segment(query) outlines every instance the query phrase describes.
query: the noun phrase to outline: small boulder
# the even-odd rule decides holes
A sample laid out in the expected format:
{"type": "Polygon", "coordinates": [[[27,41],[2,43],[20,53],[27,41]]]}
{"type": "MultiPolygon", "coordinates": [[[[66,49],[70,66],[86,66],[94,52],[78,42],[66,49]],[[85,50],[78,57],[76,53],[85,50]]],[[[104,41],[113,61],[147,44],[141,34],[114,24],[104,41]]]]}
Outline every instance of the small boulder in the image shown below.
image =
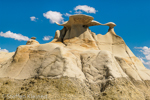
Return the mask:
{"type": "Polygon", "coordinates": [[[35,37],[31,37],[31,39],[27,41],[26,45],[32,45],[39,44],[39,42],[35,40],[37,38],[35,37]]]}

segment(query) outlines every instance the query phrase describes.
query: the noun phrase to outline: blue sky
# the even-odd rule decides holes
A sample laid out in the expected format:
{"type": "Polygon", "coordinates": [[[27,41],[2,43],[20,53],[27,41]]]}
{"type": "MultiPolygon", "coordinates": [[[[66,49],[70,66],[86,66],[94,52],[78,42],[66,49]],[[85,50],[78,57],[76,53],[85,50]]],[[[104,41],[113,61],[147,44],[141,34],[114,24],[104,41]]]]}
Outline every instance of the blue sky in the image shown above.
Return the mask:
{"type": "MultiPolygon", "coordinates": [[[[25,45],[28,39],[33,36],[37,37],[36,41],[38,41],[42,44],[49,42],[53,39],[56,30],[61,30],[63,27],[55,24],[54,22],[57,21],[60,23],[69,19],[68,15],[80,13],[88,15],[93,16],[95,20],[103,24],[108,22],[112,22],[116,23],[115,31],[117,35],[121,36],[132,51],[138,57],[142,60],[146,67],[150,66],[150,34],[149,30],[150,24],[150,0],[113,0],[86,0],[49,0],[0,0],[0,51],[7,51],[12,52],[16,50],[19,45],[25,45]]],[[[97,34],[105,34],[109,28],[107,26],[94,26],[89,28],[97,34]]]]}

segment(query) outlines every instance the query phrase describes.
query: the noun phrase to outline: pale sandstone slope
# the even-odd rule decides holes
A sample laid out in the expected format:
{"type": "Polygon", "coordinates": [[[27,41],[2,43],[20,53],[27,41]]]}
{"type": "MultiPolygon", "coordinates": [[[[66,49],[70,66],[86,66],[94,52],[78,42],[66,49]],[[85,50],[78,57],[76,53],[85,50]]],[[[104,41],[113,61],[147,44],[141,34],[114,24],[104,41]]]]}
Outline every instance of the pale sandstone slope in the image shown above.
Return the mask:
{"type": "Polygon", "coordinates": [[[5,62],[6,61],[11,58],[12,58],[12,57],[14,54],[14,52],[10,53],[6,52],[2,52],[1,50],[0,55],[0,65],[1,67],[1,63],[5,62]]]}

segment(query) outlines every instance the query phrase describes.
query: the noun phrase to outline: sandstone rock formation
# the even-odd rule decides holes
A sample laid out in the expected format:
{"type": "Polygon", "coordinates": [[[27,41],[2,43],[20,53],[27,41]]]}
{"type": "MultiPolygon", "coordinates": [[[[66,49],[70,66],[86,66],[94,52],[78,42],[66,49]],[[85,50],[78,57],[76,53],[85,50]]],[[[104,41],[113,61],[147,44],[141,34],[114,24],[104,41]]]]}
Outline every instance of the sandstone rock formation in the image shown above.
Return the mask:
{"type": "Polygon", "coordinates": [[[27,41],[26,45],[35,45],[40,43],[34,39],[36,39],[36,37],[31,37],[31,39],[27,41]]]}
{"type": "Polygon", "coordinates": [[[28,95],[29,93],[35,95],[39,94],[46,95],[50,99],[61,100],[69,100],[73,99],[78,100],[138,100],[150,100],[150,70],[146,69],[140,60],[136,57],[125,43],[123,39],[117,35],[114,30],[115,23],[111,22],[104,24],[98,22],[93,20],[94,18],[90,16],[84,15],[71,15],[68,22],[57,24],[65,27],[61,30],[57,30],[54,38],[52,42],[44,44],[40,44],[32,38],[27,43],[27,45],[22,45],[18,47],[14,55],[10,54],[5,55],[4,53],[0,53],[0,75],[1,79],[0,90],[1,95],[3,95],[2,99],[8,99],[7,93],[14,95],[19,93],[19,95],[28,95]],[[99,34],[97,35],[91,31],[88,27],[95,25],[105,25],[109,26],[108,32],[104,35],[99,34]],[[11,87],[15,87],[13,91],[11,87]],[[2,57],[5,60],[1,60],[2,57]]]}
{"type": "Polygon", "coordinates": [[[10,53],[6,52],[2,52],[1,50],[0,55],[0,63],[3,62],[4,62],[11,58],[14,54],[14,52],[10,53]]]}

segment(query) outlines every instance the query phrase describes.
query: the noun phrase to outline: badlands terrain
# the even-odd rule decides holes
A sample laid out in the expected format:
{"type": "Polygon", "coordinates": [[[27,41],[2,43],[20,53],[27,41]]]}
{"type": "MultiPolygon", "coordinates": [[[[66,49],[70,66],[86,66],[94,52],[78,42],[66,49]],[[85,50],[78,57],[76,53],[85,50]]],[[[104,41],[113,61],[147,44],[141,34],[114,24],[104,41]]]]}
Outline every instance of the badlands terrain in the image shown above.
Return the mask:
{"type": "Polygon", "coordinates": [[[103,24],[93,20],[94,18],[90,16],[84,15],[79,14],[70,16],[69,21],[65,22],[62,24],[56,23],[61,26],[64,26],[62,30],[57,30],[54,39],[49,43],[41,44],[33,37],[24,45],[19,46],[14,53],[0,52],[0,100],[65,100],[150,100],[150,70],[145,67],[140,60],[136,57],[125,43],[123,39],[115,33],[114,28],[117,24],[110,22],[103,24]],[[93,33],[89,28],[90,26],[94,26],[97,25],[103,25],[101,27],[109,26],[108,32],[104,35],[98,34],[93,33]]]}

